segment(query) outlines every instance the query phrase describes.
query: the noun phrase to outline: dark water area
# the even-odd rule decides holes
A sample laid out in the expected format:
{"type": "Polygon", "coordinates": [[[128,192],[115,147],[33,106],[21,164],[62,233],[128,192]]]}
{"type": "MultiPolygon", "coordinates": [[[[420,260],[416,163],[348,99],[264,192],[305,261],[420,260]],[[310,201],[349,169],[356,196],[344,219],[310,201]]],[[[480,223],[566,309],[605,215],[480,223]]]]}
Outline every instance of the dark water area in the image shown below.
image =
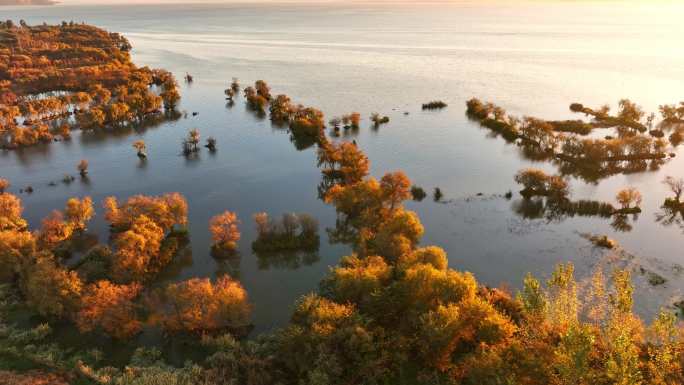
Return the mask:
{"type": "MultiPolygon", "coordinates": [[[[100,202],[109,195],[123,199],[136,194],[153,195],[177,191],[188,199],[191,248],[183,263],[165,275],[166,281],[229,273],[243,283],[254,306],[255,334],[285,324],[297,297],[317,289],[320,280],[351,248],[329,243],[325,228],[335,226],[335,210],[318,199],[317,184],[321,181],[314,148],[298,150],[290,140],[289,133],[246,110],[241,97],[229,108],[222,94],[233,76],[244,86],[262,78],[271,84],[273,94],[286,93],[296,101],[322,109],[328,117],[359,110],[364,118],[359,133],[349,134],[369,156],[373,176],[400,169],[430,194],[426,200],[406,205],[418,213],[426,230],[422,244],[437,244],[447,250],[451,268],[472,271],[482,283],[517,288],[528,271],[546,277],[560,260],[576,262],[578,274],[587,274],[593,265],[591,246],[579,233],[607,234],[632,253],[684,265],[684,230],[677,225],[664,226],[655,219],[667,192],[661,182],[665,175],[684,176],[684,162],[679,155],[657,171],[614,176],[592,184],[572,179],[572,198],[613,202],[617,190],[632,185],[644,194],[643,211],[629,232],[615,230],[605,218],[579,216],[551,221],[525,218],[516,212],[520,198],[512,176],[521,168],[536,167],[555,173],[554,165],[526,160],[517,149],[465,117],[465,101],[474,96],[495,102],[514,114],[556,119],[578,118],[567,109],[576,100],[592,107],[629,97],[651,112],[659,105],[684,100],[684,51],[676,49],[684,28],[674,15],[681,14],[682,6],[572,4],[554,3],[512,6],[468,5],[393,6],[377,5],[192,5],[64,6],[0,9],[0,19],[25,19],[29,24],[67,20],[82,21],[125,34],[133,45],[133,60],[139,65],[167,68],[181,81],[181,107],[189,116],[141,131],[99,134],[75,132],[72,140],[24,150],[0,152],[0,176],[12,181],[12,193],[31,184],[34,194],[21,194],[30,224],[35,228],[51,210],[61,208],[69,197],[90,195],[97,204],[97,215],[88,229],[106,243],[108,235],[100,202]],[[317,254],[260,258],[250,250],[256,235],[252,215],[263,210],[275,217],[287,212],[306,212],[320,221],[321,246],[317,254]],[[225,210],[235,211],[242,222],[237,257],[219,262],[210,256],[209,218],[225,210]],[[191,128],[198,128],[203,138],[215,136],[219,150],[212,154],[204,148],[195,159],[180,156],[180,141],[191,128]],[[60,183],[64,174],[76,175],[76,165],[81,158],[90,161],[89,182],[60,183]],[[372,130],[367,117],[372,111],[388,116],[390,123],[372,130]],[[445,110],[421,111],[421,103],[441,98],[450,105],[445,110]],[[141,162],[130,144],[144,138],[148,151],[147,162],[141,162]],[[433,202],[430,196],[436,186],[444,192],[443,202],[433,202]],[[193,84],[182,84],[186,71],[195,76],[193,84]],[[512,201],[502,197],[509,189],[515,192],[512,201]]],[[[637,297],[637,310],[646,315],[665,300],[655,290],[637,297]]]]}

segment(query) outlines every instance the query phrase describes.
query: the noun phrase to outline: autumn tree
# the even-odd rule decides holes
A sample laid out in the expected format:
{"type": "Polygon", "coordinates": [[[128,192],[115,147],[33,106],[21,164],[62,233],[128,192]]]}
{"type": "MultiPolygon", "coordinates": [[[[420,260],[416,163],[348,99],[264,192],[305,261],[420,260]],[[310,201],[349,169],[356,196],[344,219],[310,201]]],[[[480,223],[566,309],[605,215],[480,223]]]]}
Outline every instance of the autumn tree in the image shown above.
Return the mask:
{"type": "Polygon", "coordinates": [[[318,162],[319,166],[325,166],[322,172],[330,177],[341,179],[342,183],[352,184],[362,180],[369,173],[370,162],[366,156],[355,144],[348,142],[344,142],[338,145],[330,143],[320,147],[318,153],[318,162]]]}
{"type": "Polygon", "coordinates": [[[95,213],[91,197],[87,196],[81,199],[77,198],[71,198],[67,201],[64,213],[66,220],[75,231],[85,231],[88,221],[93,217],[95,213]]]}
{"type": "Polygon", "coordinates": [[[360,113],[356,112],[351,112],[353,113],[347,114],[342,116],[341,121],[345,126],[345,128],[347,127],[355,129],[358,129],[359,127],[361,117],[360,113]]]}
{"type": "Polygon", "coordinates": [[[44,254],[37,257],[34,263],[28,267],[22,275],[23,279],[21,285],[25,294],[28,305],[44,316],[63,317],[72,314],[77,310],[83,286],[76,272],[67,270],[59,266],[51,255],[44,254]]]}
{"type": "Polygon", "coordinates": [[[164,108],[167,110],[173,110],[176,108],[181,97],[176,84],[175,80],[169,80],[163,84],[162,89],[160,96],[163,100],[164,108]]]}
{"type": "Polygon", "coordinates": [[[0,194],[4,194],[7,189],[9,188],[10,184],[10,183],[7,179],[1,178],[0,179],[0,194]]]}
{"type": "Polygon", "coordinates": [[[137,217],[144,215],[150,219],[164,231],[170,231],[175,225],[185,225],[187,222],[187,203],[184,197],[178,193],[168,193],[161,196],[150,196],[138,195],[131,197],[121,205],[114,196],[105,198],[103,205],[105,209],[105,218],[115,230],[124,231],[130,228],[137,217]]]}
{"type": "Polygon", "coordinates": [[[663,181],[663,182],[670,190],[674,195],[673,199],[676,204],[680,203],[681,196],[684,191],[684,178],[676,178],[671,176],[667,176],[663,181]]]}
{"type": "Polygon", "coordinates": [[[77,169],[82,178],[84,178],[86,177],[88,173],[88,169],[89,165],[88,161],[84,159],[83,159],[78,163],[77,168],[77,169]]]}
{"type": "Polygon", "coordinates": [[[301,213],[284,213],[279,220],[273,220],[265,213],[258,213],[254,215],[258,235],[256,240],[252,244],[252,248],[256,253],[268,252],[291,251],[310,251],[317,250],[319,246],[318,225],[318,221],[314,218],[307,214],[301,213]]]}
{"type": "Polygon", "coordinates": [[[237,94],[238,93],[240,89],[239,80],[238,78],[233,77],[231,82],[230,87],[233,91],[233,92],[237,94]]]}
{"type": "Polygon", "coordinates": [[[403,202],[411,197],[410,189],[411,183],[407,176],[401,171],[391,173],[387,173],[381,178],[380,185],[384,195],[383,199],[389,202],[390,210],[393,210],[403,202]]]}
{"type": "Polygon", "coordinates": [[[73,232],[73,227],[64,220],[64,216],[62,212],[55,209],[50,215],[42,220],[42,224],[38,238],[41,245],[45,248],[50,250],[53,249],[61,243],[70,238],[73,232]]]}
{"type": "Polygon", "coordinates": [[[214,247],[227,250],[232,250],[236,248],[237,242],[240,238],[240,232],[238,228],[239,222],[237,215],[233,212],[227,211],[223,213],[212,217],[209,224],[209,229],[212,235],[212,239],[214,243],[214,247]]]}
{"type": "Polygon", "coordinates": [[[137,281],[145,279],[152,273],[156,273],[161,266],[157,266],[154,260],[159,254],[162,239],[164,238],[164,230],[151,219],[144,215],[139,215],[133,221],[129,229],[117,235],[114,242],[116,251],[113,257],[113,273],[117,280],[124,282],[137,281]]]}
{"type": "Polygon", "coordinates": [[[195,152],[199,151],[198,145],[200,141],[200,135],[199,130],[195,129],[191,129],[188,133],[187,137],[185,138],[183,142],[184,146],[189,146],[187,151],[185,152],[195,152]]]}
{"type": "Polygon", "coordinates": [[[36,252],[36,240],[33,234],[28,231],[22,231],[12,229],[8,230],[0,230],[0,277],[10,280],[18,275],[20,272],[25,271],[26,266],[32,263],[36,252]]]}
{"type": "Polygon", "coordinates": [[[256,213],[253,217],[256,224],[257,232],[259,236],[262,236],[270,233],[274,231],[274,227],[269,218],[268,214],[264,212],[256,213]]]}
{"type": "Polygon", "coordinates": [[[682,373],[682,364],[681,362],[682,352],[678,345],[677,315],[673,313],[665,310],[661,310],[654,319],[647,332],[651,342],[648,347],[648,353],[647,372],[650,378],[650,382],[656,384],[665,384],[674,383],[681,381],[682,373]]]}
{"type": "Polygon", "coordinates": [[[633,121],[638,122],[642,119],[645,114],[641,107],[632,102],[628,99],[623,99],[619,101],[619,106],[620,108],[618,114],[618,118],[628,121],[633,121]]]}
{"type": "Polygon", "coordinates": [[[255,83],[255,87],[257,94],[267,100],[271,100],[270,88],[265,81],[261,80],[257,80],[255,83]]]}
{"type": "Polygon", "coordinates": [[[136,140],[132,145],[133,148],[136,149],[138,158],[143,158],[143,159],[147,157],[146,149],[146,145],[144,141],[145,140],[136,140]]]}
{"type": "Polygon", "coordinates": [[[229,103],[232,103],[236,93],[233,89],[229,88],[228,88],[224,90],[224,94],[226,95],[226,99],[229,100],[229,103]]]}
{"type": "Polygon", "coordinates": [[[375,128],[378,128],[380,125],[388,123],[390,119],[386,116],[381,116],[378,112],[374,112],[370,115],[370,119],[373,124],[375,128]]]}
{"type": "Polygon", "coordinates": [[[239,283],[226,276],[222,276],[213,283],[208,278],[196,278],[177,283],[171,284],[167,287],[163,296],[162,304],[158,310],[160,313],[157,317],[166,331],[173,333],[185,332],[190,333],[214,333],[243,327],[248,324],[251,310],[246,291],[239,283]]]}
{"type": "Polygon", "coordinates": [[[137,316],[137,306],[134,301],[143,287],[139,283],[134,283],[127,285],[117,285],[104,279],[86,287],[82,296],[80,308],[76,316],[76,321],[78,328],[82,333],[100,329],[107,334],[119,339],[127,339],[141,331],[142,325],[137,316]]]}
{"type": "Polygon", "coordinates": [[[393,269],[381,256],[369,256],[365,258],[361,258],[355,254],[351,256],[343,257],[338,265],[331,270],[331,274],[321,284],[322,290],[332,296],[340,303],[352,303],[357,304],[363,309],[373,304],[373,294],[378,292],[389,284],[392,277],[393,269]]]}
{"type": "Polygon", "coordinates": [[[244,95],[248,105],[252,109],[263,113],[265,108],[268,103],[268,99],[261,94],[253,87],[248,87],[244,89],[244,95]]]}
{"type": "Polygon", "coordinates": [[[7,193],[0,194],[0,230],[24,230],[27,226],[27,222],[22,218],[23,207],[20,199],[15,195],[7,193]]]}
{"type": "Polygon", "coordinates": [[[273,122],[278,123],[285,123],[289,122],[293,112],[293,107],[291,99],[287,95],[281,94],[275,97],[271,102],[269,109],[270,109],[270,118],[273,122]]]}
{"type": "Polygon", "coordinates": [[[640,192],[636,189],[631,187],[620,190],[616,195],[617,202],[621,205],[622,209],[626,210],[633,209],[632,205],[636,206],[633,208],[638,208],[642,201],[642,196],[640,192]]]}
{"type": "Polygon", "coordinates": [[[612,383],[637,384],[642,382],[643,376],[639,368],[639,347],[643,337],[643,327],[639,319],[632,314],[634,288],[631,281],[631,276],[628,270],[615,270],[612,277],[613,285],[613,291],[610,295],[607,325],[603,331],[607,345],[607,350],[605,359],[606,371],[605,375],[612,383]]]}
{"type": "Polygon", "coordinates": [[[569,186],[567,180],[558,175],[547,175],[543,170],[529,168],[519,171],[514,178],[517,183],[521,184],[525,188],[519,193],[527,198],[537,195],[547,196],[556,199],[564,199],[569,193],[569,186]]]}
{"type": "Polygon", "coordinates": [[[292,116],[290,123],[290,128],[294,135],[308,137],[317,139],[322,135],[322,131],[325,127],[324,113],[317,109],[310,107],[306,107],[299,105],[293,109],[292,116]]]}

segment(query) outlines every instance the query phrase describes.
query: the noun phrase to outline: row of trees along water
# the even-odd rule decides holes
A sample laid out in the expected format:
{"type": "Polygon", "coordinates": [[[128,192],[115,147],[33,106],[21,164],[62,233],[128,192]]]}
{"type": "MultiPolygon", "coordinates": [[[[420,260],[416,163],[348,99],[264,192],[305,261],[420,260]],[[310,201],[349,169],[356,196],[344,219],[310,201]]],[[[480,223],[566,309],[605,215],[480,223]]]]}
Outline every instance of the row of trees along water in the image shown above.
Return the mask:
{"type": "Polygon", "coordinates": [[[95,130],[106,128],[118,128],[158,122],[180,116],[175,110],[180,97],[175,79],[171,73],[160,69],[138,68],[131,61],[129,52],[132,46],[123,36],[88,25],[64,22],[56,26],[44,25],[30,26],[23,22],[17,25],[8,20],[0,24],[0,147],[11,149],[57,140],[68,140],[72,129],[95,130]]]}
{"type": "Polygon", "coordinates": [[[575,103],[570,106],[571,111],[584,113],[593,117],[591,123],[580,120],[552,121],[527,116],[521,119],[506,113],[504,109],[491,103],[486,103],[474,98],[467,102],[467,115],[489,129],[502,136],[506,141],[518,143],[524,156],[533,160],[546,160],[557,164],[562,174],[575,176],[593,182],[615,174],[653,170],[657,169],[670,158],[674,156],[673,149],[681,142],[684,131],[684,104],[660,106],[662,121],[655,125],[656,114],[650,114],[643,123],[645,113],[640,107],[626,98],[620,101],[617,117],[610,115],[609,105],[596,110],[575,103]],[[613,133],[600,137],[594,135],[586,138],[598,129],[614,129],[613,133]],[[671,132],[669,139],[671,149],[664,139],[665,131],[671,132]]]}
{"type": "MultiPolygon", "coordinates": [[[[479,284],[472,274],[449,268],[446,252],[438,246],[420,246],[424,229],[417,215],[402,205],[411,195],[409,178],[400,171],[387,173],[378,180],[368,175],[369,159],[355,144],[330,142],[323,130],[323,114],[316,109],[299,106],[284,119],[294,135],[309,135],[318,147],[318,161],[323,181],[319,187],[321,197],[339,213],[335,228],[327,229],[330,239],[350,244],[353,252],[329,271],[317,294],[306,295],[297,302],[289,324],[248,341],[238,338],[251,309],[245,293],[238,283],[225,276],[213,281],[198,278],[168,285],[156,293],[147,285],[184,242],[187,205],[179,194],[150,197],[136,196],[120,204],[115,198],[105,199],[105,216],[112,226],[112,246],[95,248],[75,268],[61,264],[60,246],[78,232],[92,213],[88,199],[70,201],[63,213],[53,213],[38,232],[30,232],[21,216],[20,199],[9,193],[0,194],[0,256],[11,283],[3,287],[4,307],[22,303],[51,319],[71,317],[82,331],[97,330],[121,339],[131,338],[145,322],[161,325],[175,339],[193,335],[204,357],[175,367],[165,364],[158,349],[140,346],[125,369],[117,369],[93,352],[76,354],[40,340],[50,329],[44,325],[27,331],[3,321],[0,354],[18,361],[36,363],[53,373],[38,372],[31,375],[106,384],[375,384],[398,383],[465,384],[671,384],[684,382],[682,367],[684,340],[675,314],[663,309],[648,326],[632,312],[633,288],[628,270],[596,271],[587,287],[577,285],[572,264],[560,264],[545,284],[528,274],[518,295],[479,284]]],[[[255,216],[261,239],[280,239],[284,233],[300,236],[312,228],[309,219],[284,218],[280,227],[262,214],[255,216]]],[[[233,247],[238,240],[235,215],[225,213],[210,221],[216,247],[233,247]]],[[[530,193],[552,196],[563,189],[556,177],[526,172],[516,177],[530,193]]],[[[271,101],[262,88],[246,94],[248,104],[267,106],[271,101]]],[[[510,130],[516,126],[505,120],[479,113],[485,123],[510,130]]],[[[616,210],[634,210],[635,193],[616,210]]],[[[679,202],[681,187],[676,194],[669,206],[679,202]]],[[[524,140],[527,135],[513,131],[524,140]]]]}

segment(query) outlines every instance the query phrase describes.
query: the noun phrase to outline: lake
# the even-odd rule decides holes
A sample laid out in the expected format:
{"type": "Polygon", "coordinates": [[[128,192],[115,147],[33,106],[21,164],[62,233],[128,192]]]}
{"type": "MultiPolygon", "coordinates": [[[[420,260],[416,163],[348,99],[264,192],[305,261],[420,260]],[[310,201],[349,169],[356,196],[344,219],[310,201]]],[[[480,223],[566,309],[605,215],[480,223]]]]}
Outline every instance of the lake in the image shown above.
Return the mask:
{"type": "MultiPolygon", "coordinates": [[[[20,151],[0,152],[0,175],[13,183],[12,192],[31,184],[36,192],[22,195],[29,223],[35,227],[53,209],[62,208],[68,197],[90,195],[97,203],[97,215],[89,227],[105,243],[108,232],[100,202],[111,194],[124,199],[135,194],[183,193],[189,202],[191,250],[184,264],[165,276],[170,280],[230,273],[244,284],[253,303],[257,333],[285,324],[297,297],[317,289],[319,281],[351,248],[329,242],[324,228],[335,226],[335,210],[318,199],[316,187],[320,180],[314,147],[299,152],[289,140],[289,134],[246,110],[241,97],[233,107],[227,108],[223,93],[233,76],[244,86],[262,78],[271,85],[273,94],[286,93],[298,102],[322,109],[328,117],[359,110],[365,118],[358,133],[352,136],[369,157],[375,177],[399,168],[429,193],[437,186],[444,192],[444,202],[409,202],[407,206],[418,213],[426,229],[422,244],[436,244],[447,250],[451,268],[472,271],[482,283],[517,288],[528,271],[546,278],[559,261],[574,261],[580,278],[586,276],[601,255],[580,233],[606,234],[646,263],[666,269],[674,264],[684,264],[684,229],[658,223],[655,216],[668,192],[661,182],[666,175],[684,176],[682,154],[657,171],[615,176],[594,183],[572,180],[572,199],[593,199],[614,202],[615,192],[626,186],[635,186],[644,194],[643,211],[629,232],[615,231],[608,220],[576,217],[549,223],[543,219],[524,219],[512,209],[520,200],[513,176],[520,168],[537,167],[556,173],[554,165],[526,160],[515,146],[508,145],[465,117],[465,101],[474,96],[500,104],[511,113],[554,119],[576,118],[567,107],[572,101],[595,107],[627,97],[656,113],[658,105],[684,100],[684,50],[680,49],[684,28],[680,18],[684,5],[669,4],[553,3],[364,4],[282,5],[134,5],[23,7],[2,7],[0,19],[24,19],[30,24],[81,21],[123,34],[132,42],[134,63],[171,70],[182,85],[181,110],[199,113],[140,132],[110,134],[74,133],[74,140],[20,151]],[[276,216],[286,212],[307,212],[318,219],[321,226],[321,246],[318,254],[259,258],[250,251],[256,235],[252,215],[260,210],[276,216]],[[225,210],[234,210],[242,221],[238,258],[220,263],[210,256],[209,218],[225,210]],[[196,160],[180,157],[180,142],[190,128],[198,128],[203,138],[215,136],[219,149],[213,155],[204,149],[196,160]],[[90,182],[60,183],[63,174],[75,174],[79,159],[90,161],[90,182]],[[140,138],[147,143],[149,159],[141,165],[131,144],[140,138]],[[373,130],[366,117],[376,111],[390,117],[390,123],[373,130]],[[442,111],[421,111],[421,104],[436,99],[445,100],[450,106],[442,111]],[[182,84],[186,71],[195,76],[193,84],[182,84]],[[515,193],[512,201],[502,197],[509,189],[515,193]]],[[[637,311],[647,316],[677,295],[682,279],[637,292],[637,311]]]]}

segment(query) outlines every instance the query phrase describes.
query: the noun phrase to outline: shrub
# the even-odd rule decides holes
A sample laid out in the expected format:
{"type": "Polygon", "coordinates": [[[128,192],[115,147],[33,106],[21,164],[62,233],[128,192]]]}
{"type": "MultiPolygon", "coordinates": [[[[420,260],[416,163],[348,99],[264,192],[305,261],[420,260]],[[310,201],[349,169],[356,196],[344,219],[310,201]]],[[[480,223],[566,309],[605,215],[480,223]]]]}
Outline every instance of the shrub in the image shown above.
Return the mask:
{"type": "Polygon", "coordinates": [[[423,188],[415,185],[411,187],[411,193],[413,200],[417,201],[419,202],[423,200],[427,195],[423,188]]]}

